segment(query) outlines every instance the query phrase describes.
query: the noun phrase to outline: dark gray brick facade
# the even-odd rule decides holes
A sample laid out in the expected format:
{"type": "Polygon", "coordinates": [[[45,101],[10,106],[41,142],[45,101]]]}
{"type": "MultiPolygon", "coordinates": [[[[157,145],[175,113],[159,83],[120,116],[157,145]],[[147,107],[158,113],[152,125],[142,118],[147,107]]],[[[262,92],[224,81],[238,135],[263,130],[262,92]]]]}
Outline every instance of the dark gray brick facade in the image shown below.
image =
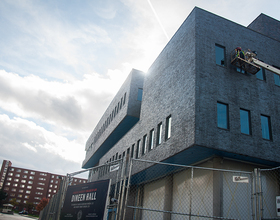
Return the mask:
{"type": "Polygon", "coordinates": [[[155,132],[153,149],[140,157],[147,160],[177,162],[188,164],[193,164],[206,159],[215,155],[244,161],[270,165],[280,164],[279,156],[280,152],[280,87],[274,84],[274,76],[272,72],[266,71],[266,80],[259,80],[255,75],[238,73],[230,61],[230,52],[239,46],[245,49],[250,49],[258,52],[258,58],[272,65],[280,66],[280,42],[273,36],[265,36],[271,34],[269,26],[275,26],[275,19],[266,19],[265,24],[269,30],[262,32],[257,28],[258,24],[253,22],[248,28],[198,8],[195,8],[181,26],[154,62],[144,77],[135,70],[137,76],[130,75],[106,111],[90,137],[86,145],[87,150],[92,146],[93,140],[99,130],[121,98],[127,92],[128,102],[95,143],[92,150],[88,153],[84,162],[84,167],[89,167],[88,160],[96,156],[94,166],[99,159],[99,165],[111,160],[116,154],[121,155],[134,145],[136,150],[137,141],[141,139],[141,148],[144,134],[148,136],[149,144],[149,133],[153,128],[155,132]],[[126,115],[130,115],[139,119],[131,128],[102,154],[96,153],[113,132],[122,122],[126,115]],[[229,129],[221,129],[217,127],[217,101],[228,104],[229,110],[229,129]],[[248,135],[240,133],[240,108],[250,110],[252,134],[248,135]],[[269,116],[271,120],[272,134],[272,140],[266,140],[262,138],[260,114],[269,116]],[[215,61],[215,44],[225,47],[226,53],[225,66],[217,65],[215,61]],[[165,141],[166,117],[172,116],[171,137],[165,141]],[[163,126],[162,143],[156,147],[157,126],[160,122],[163,126]],[[137,91],[143,84],[143,99],[141,104],[137,99],[137,91]]]}

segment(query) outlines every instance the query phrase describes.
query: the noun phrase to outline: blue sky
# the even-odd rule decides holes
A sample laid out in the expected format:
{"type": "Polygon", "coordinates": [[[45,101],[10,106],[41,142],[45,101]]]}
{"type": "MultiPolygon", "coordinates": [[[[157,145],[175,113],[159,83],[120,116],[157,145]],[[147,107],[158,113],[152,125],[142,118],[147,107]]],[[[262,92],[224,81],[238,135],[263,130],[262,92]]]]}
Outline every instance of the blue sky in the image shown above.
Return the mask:
{"type": "Polygon", "coordinates": [[[232,0],[82,0],[78,1],[70,0],[50,1],[36,0],[0,0],[0,7],[0,153],[0,160],[11,160],[14,166],[23,167],[61,174],[80,170],[85,154],[84,148],[87,139],[110,102],[133,67],[145,72],[194,7],[196,6],[245,26],[249,25],[260,13],[266,14],[280,21],[280,2],[276,0],[245,0],[238,4],[232,0]]]}

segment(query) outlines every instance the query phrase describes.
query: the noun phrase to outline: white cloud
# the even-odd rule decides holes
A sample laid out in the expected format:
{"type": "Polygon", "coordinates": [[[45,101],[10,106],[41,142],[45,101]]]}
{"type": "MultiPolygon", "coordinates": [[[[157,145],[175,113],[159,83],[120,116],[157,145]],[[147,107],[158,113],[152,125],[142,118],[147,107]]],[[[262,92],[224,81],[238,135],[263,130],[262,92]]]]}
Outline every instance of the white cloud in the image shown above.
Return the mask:
{"type": "Polygon", "coordinates": [[[48,123],[67,129],[73,129],[78,131],[82,131],[92,129],[100,116],[111,100],[114,94],[116,93],[127,76],[128,71],[125,73],[119,70],[108,70],[108,75],[105,77],[95,73],[84,75],[83,80],[59,82],[49,81],[45,80],[33,75],[22,77],[16,74],[10,73],[0,69],[0,107],[21,117],[26,118],[32,118],[39,119],[48,123]]]}
{"type": "Polygon", "coordinates": [[[53,157],[60,159],[55,162],[59,163],[64,161],[68,161],[68,163],[78,164],[81,166],[82,161],[84,158],[84,146],[79,143],[75,140],[70,141],[64,137],[59,136],[52,132],[50,132],[34,123],[24,119],[16,118],[10,118],[6,115],[2,114],[0,117],[0,141],[1,157],[11,160],[14,158],[16,163],[18,160],[25,161],[28,166],[41,159],[42,164],[38,165],[38,167],[43,167],[48,164],[51,166],[48,162],[53,160],[53,157]],[[32,158],[30,161],[30,155],[36,155],[36,158],[32,158]],[[46,157],[49,156],[50,158],[46,157]]]}

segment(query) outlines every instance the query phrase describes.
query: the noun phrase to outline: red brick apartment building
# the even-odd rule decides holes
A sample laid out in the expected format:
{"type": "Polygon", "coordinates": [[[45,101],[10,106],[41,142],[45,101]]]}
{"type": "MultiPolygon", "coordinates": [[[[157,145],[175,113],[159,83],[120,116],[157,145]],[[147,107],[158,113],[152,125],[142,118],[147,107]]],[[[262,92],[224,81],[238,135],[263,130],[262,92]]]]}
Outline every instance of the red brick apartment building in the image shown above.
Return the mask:
{"type": "MultiPolygon", "coordinates": [[[[39,171],[26,169],[17,167],[13,167],[11,161],[3,160],[0,175],[0,189],[3,189],[8,195],[7,200],[9,201],[14,198],[16,198],[16,201],[20,204],[32,203],[36,205],[39,203],[42,198],[52,198],[52,196],[58,192],[62,178],[63,176],[46,172],[39,171]]],[[[82,183],[86,183],[87,181],[86,179],[78,178],[73,178],[71,185],[76,185],[82,183]]]]}

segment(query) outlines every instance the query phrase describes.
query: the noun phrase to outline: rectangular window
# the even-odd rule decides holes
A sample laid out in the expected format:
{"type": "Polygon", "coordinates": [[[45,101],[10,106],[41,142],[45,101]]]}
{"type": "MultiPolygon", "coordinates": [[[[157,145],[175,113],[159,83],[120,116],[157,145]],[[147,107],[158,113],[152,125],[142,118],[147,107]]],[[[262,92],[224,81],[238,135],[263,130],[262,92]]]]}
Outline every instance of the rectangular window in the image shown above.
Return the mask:
{"type": "MultiPolygon", "coordinates": [[[[277,86],[280,86],[280,76],[274,73],[274,77],[275,83],[277,86]]],[[[273,65],[273,67],[279,69],[280,71],[280,67],[273,65]]]]}
{"type": "Polygon", "coordinates": [[[251,127],[250,116],[250,112],[248,110],[240,109],[240,119],[241,133],[251,135],[251,127]]]}
{"type": "Polygon", "coordinates": [[[125,105],[126,99],[126,92],[124,95],[123,101],[123,105],[125,105]]]}
{"type": "Polygon", "coordinates": [[[280,76],[274,73],[274,77],[275,85],[280,86],[280,76]]]}
{"type": "Polygon", "coordinates": [[[140,155],[140,144],[141,140],[139,140],[137,141],[136,154],[136,159],[138,159],[140,155]]]}
{"type": "Polygon", "coordinates": [[[134,158],[134,152],[135,144],[133,144],[131,150],[131,158],[134,158]]]}
{"type": "Polygon", "coordinates": [[[225,47],[221,46],[216,44],[215,46],[215,50],[216,64],[223,66],[225,66],[225,47]]]}
{"type": "Polygon", "coordinates": [[[147,135],[144,135],[143,138],[142,152],[142,156],[143,155],[146,153],[147,149],[147,135]]]}
{"type": "Polygon", "coordinates": [[[229,105],[225,104],[218,102],[217,105],[217,123],[219,128],[229,129],[227,128],[229,128],[228,113],[228,106],[229,105]]]}
{"type": "Polygon", "coordinates": [[[137,99],[138,101],[142,101],[143,89],[139,88],[138,89],[138,94],[137,99]]]}
{"type": "Polygon", "coordinates": [[[130,148],[127,149],[127,155],[126,153],[128,159],[130,155],[130,148]]]}
{"type": "Polygon", "coordinates": [[[260,69],[262,70],[259,70],[256,74],[257,79],[264,80],[265,80],[265,72],[263,68],[260,69]]]}
{"type": "Polygon", "coordinates": [[[153,128],[150,132],[149,141],[149,150],[152,150],[153,149],[154,135],[154,130],[153,128]]]}
{"type": "Polygon", "coordinates": [[[162,141],[161,135],[162,133],[162,123],[160,123],[159,125],[158,123],[157,130],[157,136],[156,145],[160,145],[162,141]]]}
{"type": "Polygon", "coordinates": [[[238,67],[236,67],[236,71],[244,74],[247,72],[243,69],[238,67]]]}
{"type": "Polygon", "coordinates": [[[166,123],[165,138],[166,140],[170,138],[171,136],[171,119],[172,121],[171,115],[166,118],[166,123]]]}
{"type": "Polygon", "coordinates": [[[270,118],[269,116],[261,115],[261,122],[262,132],[262,136],[263,138],[268,140],[272,140],[271,129],[271,125],[270,118]]]}

